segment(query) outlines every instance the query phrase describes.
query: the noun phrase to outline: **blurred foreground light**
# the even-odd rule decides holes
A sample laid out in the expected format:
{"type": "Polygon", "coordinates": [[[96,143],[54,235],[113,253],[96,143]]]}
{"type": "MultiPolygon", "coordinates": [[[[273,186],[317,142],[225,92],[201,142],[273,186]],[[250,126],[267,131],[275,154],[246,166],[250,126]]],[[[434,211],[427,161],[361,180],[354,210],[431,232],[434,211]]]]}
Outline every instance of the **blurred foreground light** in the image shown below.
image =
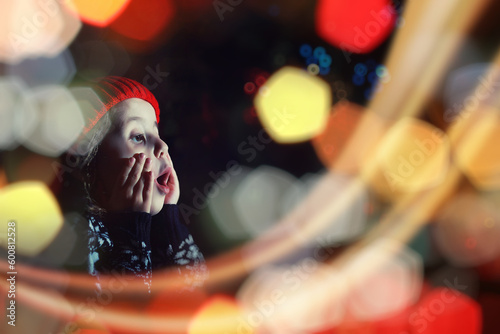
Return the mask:
{"type": "Polygon", "coordinates": [[[27,97],[29,101],[38,107],[37,116],[38,122],[37,127],[24,141],[23,145],[31,150],[44,155],[51,156],[57,156],[69,148],[79,136],[84,126],[84,121],[79,107],[74,97],[70,94],[69,90],[62,86],[52,85],[38,87],[30,92],[27,97]]]}
{"type": "Polygon", "coordinates": [[[272,75],[260,89],[254,101],[258,116],[266,131],[279,143],[294,143],[308,140],[321,132],[325,128],[331,104],[331,89],[325,81],[301,69],[290,67],[284,67],[272,75]]]}
{"type": "Polygon", "coordinates": [[[347,307],[350,313],[357,319],[363,321],[370,321],[379,320],[395,314],[412,305],[418,300],[421,290],[423,278],[423,263],[418,254],[403,245],[398,244],[392,241],[382,239],[364,249],[358,258],[348,265],[352,266],[365,267],[373,264],[375,268],[369,274],[355,280],[356,281],[347,298],[347,307]]]}
{"type": "MultiPolygon", "coordinates": [[[[36,255],[46,248],[54,238],[62,227],[63,219],[60,209],[56,200],[51,192],[43,183],[37,182],[17,182],[0,189],[0,220],[4,222],[15,222],[16,240],[16,252],[25,255],[36,255]]],[[[2,247],[7,248],[7,230],[0,234],[0,239],[2,247]]]]}
{"type": "Polygon", "coordinates": [[[119,17],[111,23],[110,28],[122,35],[136,40],[147,41],[151,40],[158,36],[168,25],[173,18],[175,13],[175,8],[171,0],[150,0],[146,2],[139,0],[131,0],[130,3],[119,17]]]}
{"type": "Polygon", "coordinates": [[[123,12],[131,0],[73,0],[69,2],[68,8],[75,12],[85,23],[100,27],[105,27],[123,12]]]}
{"type": "Polygon", "coordinates": [[[248,230],[247,226],[242,221],[237,211],[233,200],[236,192],[239,187],[249,174],[252,169],[241,166],[242,170],[239,174],[232,174],[227,171],[218,176],[210,191],[210,194],[218,194],[212,197],[208,202],[210,212],[214,220],[221,231],[227,238],[234,239],[251,239],[256,235],[248,230]]]}
{"type": "Polygon", "coordinates": [[[396,12],[392,6],[391,1],[385,0],[356,0],[352,1],[332,0],[320,0],[317,5],[316,12],[316,30],[319,36],[338,48],[345,52],[358,53],[366,53],[371,51],[383,42],[393,30],[397,16],[396,12]]]}
{"type": "Polygon", "coordinates": [[[238,215],[246,230],[250,232],[253,236],[257,236],[263,233],[273,225],[281,216],[281,199],[288,193],[298,193],[301,189],[297,184],[296,178],[290,174],[280,169],[268,166],[261,166],[248,174],[245,179],[241,182],[234,194],[234,206],[238,215]]]}
{"type": "Polygon", "coordinates": [[[189,326],[188,334],[233,334],[246,333],[250,334],[254,333],[253,328],[246,323],[242,317],[242,312],[236,301],[231,297],[220,295],[216,295],[208,299],[193,318],[189,326]]]}
{"type": "Polygon", "coordinates": [[[243,284],[237,294],[238,300],[245,309],[247,322],[252,326],[261,330],[266,333],[309,333],[328,328],[340,323],[345,314],[342,300],[339,296],[339,291],[345,288],[340,275],[316,261],[313,257],[308,257],[293,265],[287,266],[268,266],[260,269],[251,275],[243,284]]]}
{"type": "Polygon", "coordinates": [[[440,334],[445,333],[468,334],[478,334],[482,333],[482,312],[480,304],[474,300],[454,289],[446,288],[436,288],[424,296],[410,316],[411,333],[440,334]]]}
{"type": "Polygon", "coordinates": [[[449,168],[450,152],[450,144],[447,136],[439,129],[425,122],[415,119],[407,118],[399,121],[393,126],[381,141],[376,156],[376,162],[379,173],[369,181],[373,187],[382,195],[392,200],[405,193],[422,191],[439,185],[444,179],[449,168]]]}
{"type": "Polygon", "coordinates": [[[93,40],[79,43],[73,46],[72,50],[76,65],[79,69],[79,75],[88,80],[91,81],[98,77],[101,77],[113,74],[119,76],[124,75],[130,66],[130,56],[120,44],[114,41],[93,40]]]}
{"type": "Polygon", "coordinates": [[[313,138],[312,143],[318,156],[324,165],[327,167],[333,168],[335,163],[338,159],[342,151],[345,147],[359,122],[363,114],[364,108],[356,104],[348,102],[339,102],[334,106],[324,130],[319,134],[313,138]]]}
{"type": "Polygon", "coordinates": [[[19,62],[26,58],[44,56],[51,57],[60,53],[71,43],[78,33],[81,27],[81,23],[79,19],[69,12],[65,6],[60,5],[61,1],[51,0],[42,1],[28,0],[20,0],[18,1],[1,1],[0,6],[0,60],[10,64],[14,64],[19,62]]]}
{"type": "Polygon", "coordinates": [[[21,81],[16,78],[4,77],[0,77],[0,149],[13,149],[19,145],[22,140],[22,136],[31,133],[35,127],[38,120],[31,115],[36,115],[35,107],[24,97],[28,89],[21,81]]]}
{"type": "Polygon", "coordinates": [[[68,84],[73,78],[76,72],[74,61],[69,51],[65,51],[53,57],[42,57],[25,60],[18,64],[7,66],[7,75],[14,77],[20,77],[28,85],[32,87],[41,85],[56,84],[68,84]]]}
{"type": "MultiPolygon", "coordinates": [[[[368,204],[368,193],[367,189],[363,189],[359,193],[357,197],[350,203],[349,207],[343,209],[315,239],[316,243],[322,246],[331,245],[348,242],[353,240],[361,235],[366,229],[366,216],[365,209],[368,204]]],[[[328,196],[340,197],[350,183],[350,177],[341,174],[331,173],[329,178],[325,178],[320,174],[306,174],[296,183],[296,187],[290,189],[284,193],[281,205],[281,212],[283,216],[289,213],[305,199],[309,193],[320,181],[327,182],[331,190],[328,196]]],[[[300,231],[295,232],[300,235],[300,231]]]]}
{"type": "Polygon", "coordinates": [[[433,230],[435,239],[438,247],[444,256],[452,263],[459,266],[474,266],[486,263],[500,256],[500,217],[500,213],[498,209],[498,203],[492,203],[476,194],[459,194],[453,200],[448,203],[438,215],[436,224],[433,230]]]}

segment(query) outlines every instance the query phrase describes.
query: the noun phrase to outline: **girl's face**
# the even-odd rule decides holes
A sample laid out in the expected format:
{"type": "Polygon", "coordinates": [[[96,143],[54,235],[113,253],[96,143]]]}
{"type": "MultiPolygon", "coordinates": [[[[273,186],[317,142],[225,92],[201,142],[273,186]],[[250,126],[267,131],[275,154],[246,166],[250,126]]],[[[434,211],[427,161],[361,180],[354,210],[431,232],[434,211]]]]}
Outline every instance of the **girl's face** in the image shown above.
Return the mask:
{"type": "MultiPolygon", "coordinates": [[[[109,132],[103,140],[99,149],[97,164],[97,187],[103,187],[100,192],[103,196],[100,201],[101,205],[108,202],[106,196],[117,192],[116,186],[123,176],[122,170],[129,170],[131,175],[135,168],[128,168],[142,161],[144,167],[139,169],[141,174],[145,171],[150,170],[152,175],[151,206],[150,213],[154,215],[160,211],[170,191],[166,185],[170,176],[174,173],[172,162],[168,153],[168,146],[159,136],[154,107],[144,100],[137,98],[131,98],[118,103],[112,110],[112,125],[109,132]]],[[[134,186],[132,195],[140,199],[143,188],[134,186]]],[[[140,178],[137,185],[141,182],[140,178]]],[[[126,210],[131,208],[123,208],[126,210]]]]}

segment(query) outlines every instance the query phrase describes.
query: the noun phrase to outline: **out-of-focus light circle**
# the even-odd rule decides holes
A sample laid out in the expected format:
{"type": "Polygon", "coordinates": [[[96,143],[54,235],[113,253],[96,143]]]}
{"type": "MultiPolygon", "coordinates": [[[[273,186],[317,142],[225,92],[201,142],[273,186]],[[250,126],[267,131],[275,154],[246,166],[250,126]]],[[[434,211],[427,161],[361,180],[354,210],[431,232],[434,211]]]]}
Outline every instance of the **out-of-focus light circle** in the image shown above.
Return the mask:
{"type": "Polygon", "coordinates": [[[214,196],[208,200],[209,210],[217,225],[225,236],[231,239],[250,239],[255,235],[249,231],[246,225],[242,221],[236,210],[233,200],[237,189],[250,173],[251,169],[241,166],[242,171],[235,175],[227,171],[219,175],[211,187],[217,187],[209,192],[213,193],[217,192],[217,196],[214,196]]]}
{"type": "Polygon", "coordinates": [[[14,64],[19,62],[26,58],[44,56],[51,57],[57,55],[67,47],[76,36],[81,27],[81,23],[79,19],[69,12],[65,6],[61,5],[59,1],[48,1],[21,0],[13,2],[1,2],[0,7],[0,42],[0,60],[10,64],[14,64]]]}
{"type": "Polygon", "coordinates": [[[35,89],[29,93],[27,99],[37,106],[40,120],[38,125],[34,132],[28,137],[24,141],[23,145],[32,150],[38,153],[49,156],[57,156],[69,148],[79,136],[84,126],[84,121],[79,107],[74,98],[65,87],[53,85],[54,86],[42,86],[35,89]]]}
{"type": "Polygon", "coordinates": [[[243,315],[242,311],[236,301],[232,297],[221,295],[215,295],[205,302],[193,318],[189,326],[187,333],[190,334],[222,334],[220,333],[235,334],[244,333],[253,334],[254,332],[252,327],[245,323],[242,316],[243,315]]]}
{"type": "MultiPolygon", "coordinates": [[[[344,209],[321,233],[319,236],[314,239],[316,243],[322,246],[329,246],[352,240],[361,235],[366,230],[366,217],[365,208],[368,203],[368,195],[366,190],[360,192],[359,196],[351,202],[349,207],[344,209]]],[[[329,182],[328,186],[332,188],[332,192],[328,195],[333,196],[336,189],[339,194],[344,191],[349,183],[349,177],[339,174],[332,174],[330,178],[324,179],[321,174],[309,174],[304,176],[298,181],[295,189],[286,192],[282,200],[282,216],[286,215],[304,200],[309,193],[317,184],[321,180],[329,182]]],[[[300,234],[300,230],[295,233],[300,234]]]]}
{"type": "Polygon", "coordinates": [[[322,80],[300,69],[291,67],[284,67],[272,75],[259,91],[254,102],[259,118],[268,132],[279,143],[289,143],[305,141],[321,132],[325,127],[331,103],[331,91],[329,85],[322,80]]]}
{"type": "Polygon", "coordinates": [[[281,200],[286,193],[298,191],[297,181],[295,177],[280,169],[268,166],[261,166],[248,174],[244,180],[240,183],[234,194],[234,206],[241,222],[253,236],[257,236],[269,229],[280,217],[280,208],[281,200]]]}
{"type": "Polygon", "coordinates": [[[330,115],[325,128],[320,134],[312,139],[312,143],[318,156],[323,164],[327,167],[332,168],[340,155],[359,122],[363,113],[364,109],[360,106],[356,104],[347,102],[343,102],[335,104],[330,115]]]}
{"type": "Polygon", "coordinates": [[[93,40],[79,43],[72,48],[73,55],[81,76],[91,81],[97,77],[106,76],[111,74],[116,75],[123,75],[130,68],[130,56],[118,42],[111,42],[99,40],[93,40]]]}
{"type": "Polygon", "coordinates": [[[417,301],[421,291],[423,276],[423,266],[422,261],[418,254],[403,246],[391,241],[382,239],[363,250],[360,256],[351,264],[361,266],[376,263],[376,269],[357,281],[347,298],[347,307],[350,313],[360,321],[372,321],[382,319],[399,312],[417,301]]]}
{"type": "Polygon", "coordinates": [[[321,264],[312,257],[308,257],[292,265],[284,266],[268,266],[260,269],[251,275],[240,288],[237,294],[237,298],[245,310],[246,318],[251,325],[267,333],[310,333],[339,324],[344,315],[343,300],[337,297],[340,290],[345,287],[342,276],[321,264]]]}
{"type": "Polygon", "coordinates": [[[500,214],[495,204],[487,201],[476,194],[459,194],[438,214],[437,222],[433,230],[435,239],[438,247],[444,256],[451,262],[456,265],[463,266],[476,266],[493,260],[500,255],[500,244],[498,241],[500,237],[500,214]]]}
{"type": "Polygon", "coordinates": [[[0,79],[0,112],[0,149],[12,149],[16,147],[22,142],[24,137],[30,134],[35,128],[38,120],[35,106],[25,97],[28,90],[24,83],[16,78],[5,77],[0,79]]]}
{"type": "Polygon", "coordinates": [[[370,179],[371,185],[382,195],[392,200],[403,193],[421,191],[438,185],[443,181],[449,168],[450,152],[450,145],[448,137],[440,130],[425,122],[415,119],[407,118],[399,121],[391,128],[382,140],[376,153],[377,175],[370,179]]]}
{"type": "Polygon", "coordinates": [[[410,316],[414,321],[410,321],[411,329],[411,333],[418,333],[439,334],[443,333],[476,334],[481,333],[482,327],[482,314],[481,307],[477,302],[458,291],[448,288],[438,288],[434,289],[425,295],[415,308],[415,312],[410,316]]]}
{"type": "Polygon", "coordinates": [[[88,24],[100,27],[104,27],[108,25],[123,12],[131,0],[71,0],[68,4],[68,8],[76,13],[81,19],[83,21],[88,24]]]}
{"type": "MultiPolygon", "coordinates": [[[[43,183],[37,182],[30,182],[17,182],[0,189],[0,219],[7,225],[8,222],[15,222],[16,240],[16,253],[27,255],[36,255],[49,245],[59,231],[63,222],[63,218],[57,202],[50,190],[43,183]]],[[[0,236],[0,242],[3,248],[7,248],[7,234],[3,232],[0,236]]]]}
{"type": "Polygon", "coordinates": [[[18,64],[9,66],[7,68],[8,75],[15,77],[20,77],[28,85],[32,87],[41,85],[56,84],[68,84],[73,78],[76,72],[75,64],[69,51],[64,51],[55,57],[43,57],[25,60],[18,64]]]}
{"type": "Polygon", "coordinates": [[[371,51],[383,42],[389,35],[394,28],[396,17],[396,12],[389,1],[385,0],[357,0],[348,2],[340,0],[320,0],[317,5],[316,10],[316,30],[319,36],[340,49],[348,52],[357,53],[366,53],[371,51]]]}
{"type": "Polygon", "coordinates": [[[172,0],[151,0],[146,3],[140,0],[131,0],[130,3],[119,17],[111,23],[110,28],[124,36],[137,40],[146,41],[154,39],[158,35],[165,29],[173,18],[175,13],[175,7],[171,1],[172,0]]]}
{"type": "Polygon", "coordinates": [[[318,65],[316,64],[309,64],[307,68],[307,71],[312,74],[314,75],[318,75],[320,71],[320,69],[318,65]]]}

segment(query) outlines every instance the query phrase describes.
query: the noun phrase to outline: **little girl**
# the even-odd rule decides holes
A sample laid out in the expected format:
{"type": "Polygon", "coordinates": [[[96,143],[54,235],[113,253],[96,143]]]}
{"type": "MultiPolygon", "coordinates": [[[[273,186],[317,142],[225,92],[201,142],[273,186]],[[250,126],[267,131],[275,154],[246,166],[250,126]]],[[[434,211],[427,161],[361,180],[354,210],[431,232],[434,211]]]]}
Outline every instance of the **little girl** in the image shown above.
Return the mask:
{"type": "Polygon", "coordinates": [[[87,118],[87,124],[79,141],[80,147],[86,146],[85,153],[78,156],[81,175],[88,199],[89,246],[88,267],[89,273],[99,279],[102,274],[117,273],[132,273],[144,280],[145,288],[150,293],[153,270],[177,265],[179,273],[185,277],[185,283],[194,286],[201,284],[206,277],[207,273],[204,259],[187,228],[181,221],[177,204],[180,194],[179,182],[166,143],[159,137],[158,126],[160,112],[158,102],[149,90],[136,81],[121,77],[105,77],[92,87],[102,103],[92,109],[87,118]]]}

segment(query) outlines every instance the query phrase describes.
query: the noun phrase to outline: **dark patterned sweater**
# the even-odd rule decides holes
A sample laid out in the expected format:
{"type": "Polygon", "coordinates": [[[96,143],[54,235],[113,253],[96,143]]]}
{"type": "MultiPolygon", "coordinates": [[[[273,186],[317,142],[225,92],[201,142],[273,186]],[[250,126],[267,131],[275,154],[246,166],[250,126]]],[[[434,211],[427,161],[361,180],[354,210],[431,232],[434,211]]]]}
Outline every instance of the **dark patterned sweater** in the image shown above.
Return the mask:
{"type": "Polygon", "coordinates": [[[193,287],[200,286],[206,278],[208,274],[204,258],[188,230],[186,225],[181,222],[177,205],[168,204],[155,216],[142,212],[131,212],[109,213],[100,218],[89,216],[89,243],[88,270],[91,275],[97,277],[97,291],[101,289],[99,278],[101,274],[119,273],[132,274],[143,279],[146,291],[150,293],[154,270],[177,266],[179,275],[183,275],[187,287],[193,287]]]}

